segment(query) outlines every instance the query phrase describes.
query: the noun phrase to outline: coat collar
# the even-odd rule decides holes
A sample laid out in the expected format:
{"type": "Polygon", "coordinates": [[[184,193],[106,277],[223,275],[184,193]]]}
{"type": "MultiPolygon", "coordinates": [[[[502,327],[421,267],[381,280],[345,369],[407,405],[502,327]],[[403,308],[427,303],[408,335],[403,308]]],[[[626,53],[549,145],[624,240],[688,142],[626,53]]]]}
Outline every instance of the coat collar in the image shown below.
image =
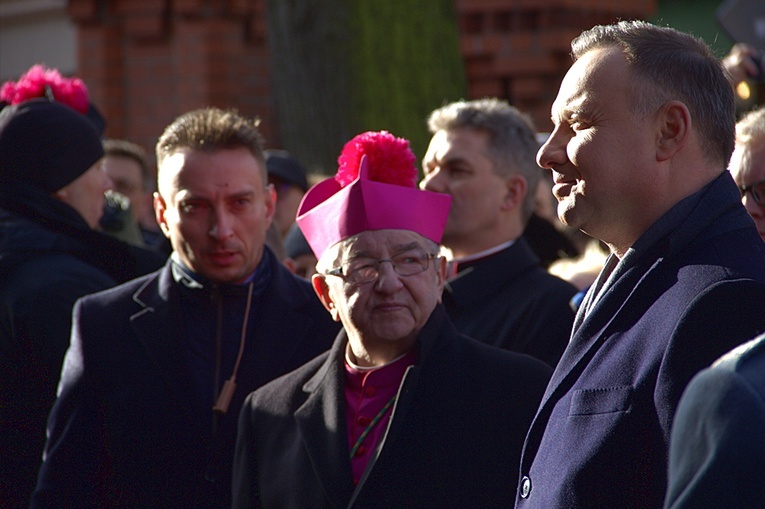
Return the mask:
{"type": "Polygon", "coordinates": [[[540,260],[532,250],[524,237],[520,237],[509,247],[487,257],[473,262],[468,262],[469,266],[460,272],[445,285],[445,291],[455,303],[458,309],[469,307],[477,301],[483,299],[487,295],[493,294],[508,281],[516,278],[520,274],[540,265],[540,260]],[[475,290],[480,287],[480,291],[475,290]]]}

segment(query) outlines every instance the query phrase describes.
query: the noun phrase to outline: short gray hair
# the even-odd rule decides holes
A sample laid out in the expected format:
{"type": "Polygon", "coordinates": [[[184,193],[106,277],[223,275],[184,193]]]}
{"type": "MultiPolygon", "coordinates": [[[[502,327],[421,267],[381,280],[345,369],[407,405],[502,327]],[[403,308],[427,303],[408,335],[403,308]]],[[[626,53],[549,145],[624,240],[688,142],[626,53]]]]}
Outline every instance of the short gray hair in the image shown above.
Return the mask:
{"type": "Polygon", "coordinates": [[[440,130],[448,131],[463,128],[470,128],[486,132],[489,136],[489,154],[494,163],[494,173],[504,176],[516,173],[524,177],[527,183],[527,192],[523,202],[524,221],[528,219],[534,211],[536,187],[543,174],[536,162],[536,154],[540,145],[537,140],[535,127],[530,117],[505,101],[494,98],[486,98],[478,100],[453,102],[433,111],[428,118],[429,131],[434,134],[440,130]]]}
{"type": "Polygon", "coordinates": [[[745,143],[753,139],[765,138],[765,106],[761,106],[744,115],[736,125],[736,134],[737,140],[741,143],[745,143]]]}
{"type": "Polygon", "coordinates": [[[648,115],[654,112],[663,104],[671,100],[679,100],[686,105],[701,138],[702,147],[708,160],[727,165],[734,147],[735,127],[735,103],[733,90],[721,62],[703,40],[686,33],[667,27],[661,27],[642,21],[622,21],[616,24],[596,26],[584,32],[571,42],[572,54],[575,61],[590,50],[605,47],[616,47],[620,49],[636,78],[630,103],[633,113],[640,115],[648,115]]]}

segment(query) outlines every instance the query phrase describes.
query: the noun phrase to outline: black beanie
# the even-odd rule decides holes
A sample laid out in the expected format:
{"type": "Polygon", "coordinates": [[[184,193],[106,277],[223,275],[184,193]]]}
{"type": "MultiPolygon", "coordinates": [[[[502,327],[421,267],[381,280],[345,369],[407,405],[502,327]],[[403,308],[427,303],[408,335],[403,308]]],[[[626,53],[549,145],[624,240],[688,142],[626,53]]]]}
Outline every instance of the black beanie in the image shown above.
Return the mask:
{"type": "Polygon", "coordinates": [[[296,223],[293,223],[290,227],[284,239],[284,243],[286,254],[290,258],[295,259],[299,256],[306,254],[314,254],[310,247],[302,232],[296,223]]]}
{"type": "Polygon", "coordinates": [[[287,151],[270,149],[264,152],[267,174],[270,176],[274,176],[286,182],[299,188],[304,192],[308,190],[308,184],[306,176],[307,172],[305,168],[293,157],[287,151]]]}
{"type": "Polygon", "coordinates": [[[79,177],[101,158],[104,154],[99,135],[88,118],[68,106],[45,99],[34,99],[18,104],[4,107],[0,112],[0,186],[6,181],[26,184],[48,193],[55,192],[79,177]]]}

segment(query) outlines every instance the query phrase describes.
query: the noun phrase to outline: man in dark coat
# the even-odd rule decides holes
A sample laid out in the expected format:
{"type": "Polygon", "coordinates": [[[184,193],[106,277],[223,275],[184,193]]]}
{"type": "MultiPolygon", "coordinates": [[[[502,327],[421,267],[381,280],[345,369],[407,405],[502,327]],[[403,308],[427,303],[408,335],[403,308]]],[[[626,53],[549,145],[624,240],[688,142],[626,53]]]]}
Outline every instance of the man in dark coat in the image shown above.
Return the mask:
{"type": "Polygon", "coordinates": [[[732,90],[717,58],[701,40],[672,29],[637,21],[592,28],[572,42],[575,61],[564,79],[551,111],[555,128],[538,155],[539,165],[553,170],[559,217],[566,223],[604,241],[611,249],[610,257],[579,308],[571,341],[552,377],[528,435],[522,459],[516,508],[660,508],[665,497],[670,430],[680,396],[691,377],[726,351],[765,330],[765,248],[740,201],[740,194],[725,167],[733,148],[735,114],[732,90]]]}
{"type": "Polygon", "coordinates": [[[692,379],[682,396],[672,428],[670,444],[669,482],[665,504],[666,509],[756,509],[765,507],[765,406],[765,335],[761,335],[731,351],[692,379]]]}
{"type": "Polygon", "coordinates": [[[445,260],[438,256],[438,244],[448,210],[449,196],[415,189],[416,169],[406,141],[384,132],[359,135],[345,146],[338,176],[317,185],[306,194],[296,220],[318,258],[319,273],[313,276],[314,289],[331,316],[345,326],[329,352],[254,392],[246,401],[240,419],[234,471],[234,508],[265,507],[502,507],[512,503],[511,487],[516,481],[518,459],[525,433],[551,369],[533,357],[495,349],[457,333],[439,302],[444,282],[445,260]]]}
{"type": "Polygon", "coordinates": [[[50,415],[45,455],[31,507],[71,507],[222,508],[230,506],[231,469],[238,413],[245,395],[266,382],[297,367],[327,349],[338,329],[314,299],[310,285],[289,273],[263,243],[273,212],[273,190],[267,183],[257,124],[231,111],[208,108],[181,115],[164,132],[157,145],[159,187],[155,200],[156,218],[175,249],[164,268],[155,273],[80,300],[75,306],[71,345],[66,356],[57,400],[50,415]]]}
{"type": "Polygon", "coordinates": [[[535,153],[539,146],[534,127],[529,118],[508,103],[495,99],[484,99],[473,101],[460,101],[443,106],[430,114],[428,125],[433,135],[422,163],[424,178],[420,184],[421,189],[449,194],[453,199],[442,242],[448,253],[450,272],[444,295],[444,304],[453,322],[460,332],[490,345],[534,356],[554,367],[568,342],[574,317],[570,302],[577,291],[574,286],[548,273],[524,236],[524,231],[534,211],[536,190],[542,174],[535,162],[535,153]]]}
{"type": "Polygon", "coordinates": [[[64,354],[69,343],[72,310],[75,300],[87,294],[108,288],[160,267],[163,260],[96,231],[109,181],[100,169],[99,162],[103,153],[98,133],[86,117],[69,106],[44,99],[31,99],[1,108],[0,119],[0,498],[4,507],[27,507],[41,461],[45,438],[45,421],[55,397],[64,354]]]}

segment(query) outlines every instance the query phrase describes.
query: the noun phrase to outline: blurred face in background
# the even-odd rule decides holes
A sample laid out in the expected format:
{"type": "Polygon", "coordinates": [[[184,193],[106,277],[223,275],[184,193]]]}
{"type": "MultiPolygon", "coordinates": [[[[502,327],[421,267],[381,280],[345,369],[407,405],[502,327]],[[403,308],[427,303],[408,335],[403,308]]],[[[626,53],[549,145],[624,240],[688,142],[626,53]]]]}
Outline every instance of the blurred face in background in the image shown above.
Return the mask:
{"type": "Polygon", "coordinates": [[[500,212],[506,202],[508,177],[501,176],[494,171],[494,163],[489,152],[489,136],[487,132],[470,128],[460,128],[452,130],[440,130],[433,135],[422,163],[424,177],[419,186],[423,190],[449,194],[452,198],[451,206],[441,244],[449,248],[455,256],[460,257],[496,246],[498,238],[502,238],[502,222],[500,212]]]}
{"type": "Polygon", "coordinates": [[[106,155],[102,160],[102,165],[105,172],[112,182],[112,190],[126,196],[130,202],[132,215],[139,224],[142,222],[147,205],[148,197],[145,187],[144,178],[140,164],[129,157],[110,155],[106,155]]]}
{"type": "Polygon", "coordinates": [[[744,143],[737,142],[729,165],[729,169],[737,185],[748,189],[742,196],[742,202],[755,223],[761,238],[765,241],[765,136],[751,139],[744,143]],[[759,198],[761,203],[757,203],[755,195],[759,198]]]}
{"type": "Polygon", "coordinates": [[[105,202],[104,193],[111,188],[112,183],[104,171],[99,160],[85,172],[76,179],[57,191],[53,195],[76,210],[83,218],[91,229],[97,229],[104,210],[105,202]]]}
{"type": "Polygon", "coordinates": [[[302,199],[305,193],[301,188],[274,176],[269,176],[269,181],[275,188],[277,198],[274,219],[282,237],[286,236],[289,229],[295,221],[296,214],[302,199]]]}

